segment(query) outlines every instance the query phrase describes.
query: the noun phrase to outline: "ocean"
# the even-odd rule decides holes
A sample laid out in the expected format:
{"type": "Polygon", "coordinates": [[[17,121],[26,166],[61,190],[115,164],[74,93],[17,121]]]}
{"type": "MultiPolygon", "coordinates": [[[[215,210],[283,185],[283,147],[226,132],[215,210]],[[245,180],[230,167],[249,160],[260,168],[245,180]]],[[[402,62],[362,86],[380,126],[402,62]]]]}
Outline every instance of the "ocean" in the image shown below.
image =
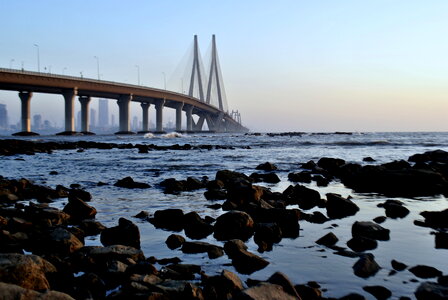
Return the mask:
{"type": "MultiPolygon", "coordinates": [[[[179,250],[170,250],[165,243],[166,238],[174,232],[156,229],[151,223],[132,217],[143,210],[152,214],[158,209],[179,208],[185,212],[196,211],[202,216],[218,217],[224,211],[211,209],[208,205],[224,201],[206,201],[202,190],[181,193],[177,195],[165,194],[158,184],[167,178],[186,179],[189,175],[200,179],[204,176],[214,180],[217,171],[227,169],[251,175],[259,163],[270,162],[278,166],[276,173],[282,181],[276,184],[256,183],[279,192],[296,183],[288,181],[288,173],[302,171],[300,164],[312,160],[316,162],[323,157],[333,157],[360,164],[379,164],[401,159],[406,160],[414,154],[437,149],[448,151],[448,133],[431,132],[399,133],[342,133],[265,134],[215,134],[211,133],[119,136],[109,135],[62,137],[58,136],[45,136],[22,138],[35,141],[72,141],[81,140],[101,142],[164,145],[178,144],[227,146],[226,149],[168,150],[139,153],[137,149],[121,149],[103,150],[95,149],[55,151],[51,154],[19,155],[1,157],[0,175],[12,179],[26,178],[53,188],[59,185],[79,184],[93,195],[91,204],[98,212],[96,219],[108,227],[116,226],[120,217],[125,217],[138,225],[141,235],[141,247],[147,257],[167,258],[177,256],[185,263],[199,264],[207,274],[214,275],[225,269],[236,272],[226,255],[214,260],[209,259],[207,254],[184,254],[179,250]],[[117,180],[130,175],[135,181],[149,183],[152,187],[148,189],[126,189],[113,186],[117,180]],[[374,162],[363,162],[364,157],[373,157],[374,162]],[[109,185],[97,186],[100,181],[109,185]],[[57,171],[57,175],[50,175],[50,171],[57,171]]],[[[351,225],[356,221],[370,221],[376,217],[384,215],[384,210],[376,205],[391,198],[376,194],[355,193],[336,180],[331,182],[327,187],[319,187],[314,183],[304,185],[319,191],[323,199],[330,192],[353,197],[353,201],[360,207],[360,211],[353,216],[320,224],[313,224],[300,220],[301,229],[299,238],[291,239],[285,238],[269,252],[257,253],[257,246],[252,239],[247,242],[250,251],[268,260],[270,264],[265,268],[250,275],[239,275],[244,280],[248,278],[266,280],[273,272],[280,271],[287,275],[294,284],[302,284],[312,281],[318,282],[327,297],[340,297],[353,292],[363,294],[368,299],[376,298],[362,290],[362,286],[381,285],[391,290],[395,300],[404,295],[414,299],[413,294],[421,281],[407,270],[391,275],[391,260],[395,259],[410,266],[425,265],[436,267],[444,273],[448,274],[448,249],[435,249],[433,229],[415,226],[413,221],[423,219],[418,213],[427,210],[440,210],[448,208],[447,199],[443,196],[411,198],[393,198],[402,201],[411,213],[403,219],[387,219],[382,226],[391,230],[390,241],[379,241],[377,248],[370,251],[382,269],[374,276],[366,279],[355,276],[352,267],[357,259],[336,255],[333,250],[316,244],[316,240],[331,231],[339,238],[338,246],[346,247],[346,243],[351,237],[351,225]]],[[[86,245],[100,245],[99,236],[86,238],[86,245]]],[[[57,199],[51,206],[62,208],[68,199],[57,199]]],[[[218,245],[223,245],[211,235],[202,241],[218,245]]],[[[325,209],[315,208],[306,213],[318,210],[325,214],[325,209]]]]}

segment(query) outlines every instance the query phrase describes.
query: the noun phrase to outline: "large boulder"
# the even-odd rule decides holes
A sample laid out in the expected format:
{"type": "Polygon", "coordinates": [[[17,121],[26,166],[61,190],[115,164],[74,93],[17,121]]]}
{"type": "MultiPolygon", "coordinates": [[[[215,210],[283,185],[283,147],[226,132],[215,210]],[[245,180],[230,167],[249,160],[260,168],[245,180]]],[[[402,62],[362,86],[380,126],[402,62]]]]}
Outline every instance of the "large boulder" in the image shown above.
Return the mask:
{"type": "Polygon", "coordinates": [[[363,237],[378,240],[386,241],[390,239],[389,234],[390,234],[390,230],[383,227],[373,222],[367,221],[356,221],[352,226],[352,230],[351,230],[353,238],[354,237],[363,237]]]}
{"type": "Polygon", "coordinates": [[[92,258],[96,262],[103,262],[116,260],[121,261],[127,261],[129,258],[137,262],[145,259],[143,252],[139,249],[133,247],[121,245],[111,245],[113,246],[99,247],[85,247],[82,249],[87,248],[83,255],[92,258]]]}
{"type": "Polygon", "coordinates": [[[277,166],[269,162],[264,162],[266,163],[259,164],[256,168],[257,170],[272,171],[277,170],[277,166]]]}
{"type": "Polygon", "coordinates": [[[198,213],[194,212],[191,212],[184,215],[184,229],[186,236],[192,239],[202,239],[213,233],[213,226],[200,217],[198,213]]]}
{"type": "Polygon", "coordinates": [[[439,284],[434,282],[422,282],[415,292],[415,297],[416,295],[417,300],[429,300],[427,299],[436,300],[448,300],[448,286],[439,284]]]}
{"type": "Polygon", "coordinates": [[[78,222],[85,219],[93,219],[95,216],[97,212],[95,208],[89,205],[79,198],[71,196],[68,198],[68,202],[66,205],[63,210],[66,213],[70,215],[70,219],[74,222],[78,222]]]}
{"type": "Polygon", "coordinates": [[[104,229],[101,233],[101,237],[100,238],[101,242],[104,246],[117,245],[121,245],[130,246],[135,248],[140,249],[140,233],[138,227],[133,222],[128,220],[124,218],[120,218],[118,226],[113,227],[104,229]]]}
{"type": "Polygon", "coordinates": [[[424,225],[434,228],[448,228],[448,209],[446,209],[442,211],[425,211],[421,213],[420,214],[425,218],[424,225]]]}
{"type": "Polygon", "coordinates": [[[385,212],[387,217],[394,218],[402,218],[406,217],[409,213],[411,211],[405,207],[401,201],[395,200],[388,200],[383,203],[379,204],[378,203],[378,207],[382,207],[385,208],[385,212]]]}
{"type": "Polygon", "coordinates": [[[262,300],[266,299],[273,300],[295,300],[300,299],[285,292],[282,286],[276,284],[266,283],[260,283],[260,284],[249,288],[244,290],[233,299],[238,300],[262,300]]]}
{"type": "Polygon", "coordinates": [[[273,183],[277,183],[281,181],[279,177],[274,173],[268,173],[264,174],[258,173],[252,173],[250,176],[251,179],[255,182],[262,182],[273,183]]]}
{"type": "Polygon", "coordinates": [[[226,188],[231,184],[234,183],[244,181],[251,183],[251,179],[246,175],[242,173],[237,172],[228,170],[220,170],[216,172],[216,177],[215,179],[222,182],[226,188]]]}
{"type": "Polygon", "coordinates": [[[298,184],[291,188],[286,189],[283,193],[287,198],[289,204],[298,204],[300,208],[305,210],[315,208],[313,207],[318,206],[321,202],[321,197],[319,192],[315,190],[306,187],[302,185],[298,184]]]}
{"type": "Polygon", "coordinates": [[[230,299],[234,297],[237,293],[243,290],[243,284],[240,278],[234,273],[227,270],[223,270],[220,275],[212,276],[206,279],[205,283],[204,292],[206,299],[230,299]]]}
{"type": "Polygon", "coordinates": [[[84,246],[83,242],[76,236],[72,233],[66,229],[62,227],[55,227],[44,231],[35,239],[33,247],[36,252],[47,254],[51,254],[55,253],[61,255],[67,255],[72,253],[76,251],[84,246]]]}
{"type": "Polygon", "coordinates": [[[327,214],[330,219],[338,219],[343,218],[354,215],[358,212],[359,208],[355,203],[350,200],[350,198],[343,198],[341,195],[333,193],[326,193],[327,200],[326,205],[327,214]]]}
{"type": "Polygon", "coordinates": [[[209,243],[203,242],[184,242],[181,249],[183,253],[193,254],[198,253],[207,253],[210,259],[214,259],[224,255],[223,248],[209,243]]]}
{"type": "Polygon", "coordinates": [[[154,213],[154,217],[149,219],[149,220],[155,227],[160,228],[176,231],[181,231],[184,226],[184,212],[180,209],[166,209],[164,210],[158,210],[154,213]]]}
{"type": "Polygon", "coordinates": [[[355,275],[363,278],[367,278],[376,274],[380,269],[381,268],[374,259],[374,258],[373,254],[367,253],[369,254],[364,254],[360,256],[359,260],[355,263],[353,267],[354,273],[355,275]]]}
{"type": "Polygon", "coordinates": [[[267,266],[269,262],[262,258],[248,251],[246,246],[243,241],[236,239],[232,239],[234,240],[227,241],[224,246],[224,250],[231,260],[233,265],[238,272],[244,274],[250,274],[263,268],[267,266]]]}
{"type": "Polygon", "coordinates": [[[0,298],[3,300],[13,300],[17,299],[36,300],[75,300],[70,296],[66,294],[56,291],[46,291],[41,293],[30,289],[24,288],[18,285],[0,282],[0,298]]]}
{"type": "Polygon", "coordinates": [[[27,289],[38,290],[48,290],[51,288],[47,276],[57,271],[54,265],[39,256],[33,255],[29,255],[1,253],[0,256],[0,281],[8,283],[15,284],[27,289]]]}
{"type": "Polygon", "coordinates": [[[431,278],[442,276],[442,272],[439,270],[433,267],[424,265],[419,265],[409,268],[409,271],[415,275],[415,276],[426,279],[431,278]]]}
{"type": "Polygon", "coordinates": [[[240,211],[230,211],[218,217],[214,226],[214,237],[218,240],[224,241],[225,240],[237,239],[246,240],[252,236],[254,232],[254,222],[250,215],[244,212],[240,211]]]}

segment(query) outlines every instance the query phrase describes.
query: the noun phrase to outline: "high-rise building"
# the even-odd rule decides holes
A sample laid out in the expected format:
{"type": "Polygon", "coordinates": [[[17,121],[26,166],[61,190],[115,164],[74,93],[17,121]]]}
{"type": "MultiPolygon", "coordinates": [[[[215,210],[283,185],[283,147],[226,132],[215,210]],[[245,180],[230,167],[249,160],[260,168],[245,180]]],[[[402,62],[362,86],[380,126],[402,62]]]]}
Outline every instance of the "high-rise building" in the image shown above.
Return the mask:
{"type": "Polygon", "coordinates": [[[34,130],[38,130],[42,128],[42,116],[39,114],[35,114],[33,117],[33,124],[34,130]]]}
{"type": "Polygon", "coordinates": [[[8,127],[8,118],[7,109],[5,104],[0,104],[0,129],[7,129],[8,127]]]}
{"type": "Polygon", "coordinates": [[[109,100],[105,99],[99,99],[98,110],[98,127],[105,128],[109,127],[109,115],[108,106],[109,100]]]}
{"type": "Polygon", "coordinates": [[[132,130],[137,131],[138,129],[138,117],[136,116],[133,117],[132,126],[132,130]]]}
{"type": "Polygon", "coordinates": [[[90,127],[96,127],[97,124],[96,119],[96,110],[94,109],[90,109],[90,127]]]}

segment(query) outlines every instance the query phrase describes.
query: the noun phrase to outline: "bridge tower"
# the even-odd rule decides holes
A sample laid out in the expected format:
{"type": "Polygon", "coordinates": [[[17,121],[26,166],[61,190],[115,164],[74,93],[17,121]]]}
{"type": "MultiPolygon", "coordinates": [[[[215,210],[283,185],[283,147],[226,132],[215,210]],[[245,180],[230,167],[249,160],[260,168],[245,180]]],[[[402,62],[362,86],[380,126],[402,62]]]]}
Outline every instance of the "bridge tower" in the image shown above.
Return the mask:
{"type": "Polygon", "coordinates": [[[196,75],[197,75],[197,80],[199,92],[199,99],[204,102],[203,81],[203,74],[201,74],[201,68],[199,51],[197,34],[194,37],[194,45],[193,62],[190,80],[189,92],[189,96],[194,97],[194,91],[196,75]]]}

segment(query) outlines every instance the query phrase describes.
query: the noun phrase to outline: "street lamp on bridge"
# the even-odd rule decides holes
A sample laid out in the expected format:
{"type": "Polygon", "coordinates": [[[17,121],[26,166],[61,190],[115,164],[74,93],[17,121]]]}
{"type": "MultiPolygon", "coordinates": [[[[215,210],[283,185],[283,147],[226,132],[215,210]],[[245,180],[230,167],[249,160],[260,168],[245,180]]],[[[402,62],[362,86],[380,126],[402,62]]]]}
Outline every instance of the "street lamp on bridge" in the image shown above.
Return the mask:
{"type": "Polygon", "coordinates": [[[99,58],[96,56],[93,57],[97,60],[97,72],[98,80],[100,80],[100,76],[99,65],[99,58]]]}
{"type": "Polygon", "coordinates": [[[37,49],[37,60],[38,68],[38,72],[40,72],[40,55],[39,46],[38,44],[34,44],[34,45],[37,49]]]}

